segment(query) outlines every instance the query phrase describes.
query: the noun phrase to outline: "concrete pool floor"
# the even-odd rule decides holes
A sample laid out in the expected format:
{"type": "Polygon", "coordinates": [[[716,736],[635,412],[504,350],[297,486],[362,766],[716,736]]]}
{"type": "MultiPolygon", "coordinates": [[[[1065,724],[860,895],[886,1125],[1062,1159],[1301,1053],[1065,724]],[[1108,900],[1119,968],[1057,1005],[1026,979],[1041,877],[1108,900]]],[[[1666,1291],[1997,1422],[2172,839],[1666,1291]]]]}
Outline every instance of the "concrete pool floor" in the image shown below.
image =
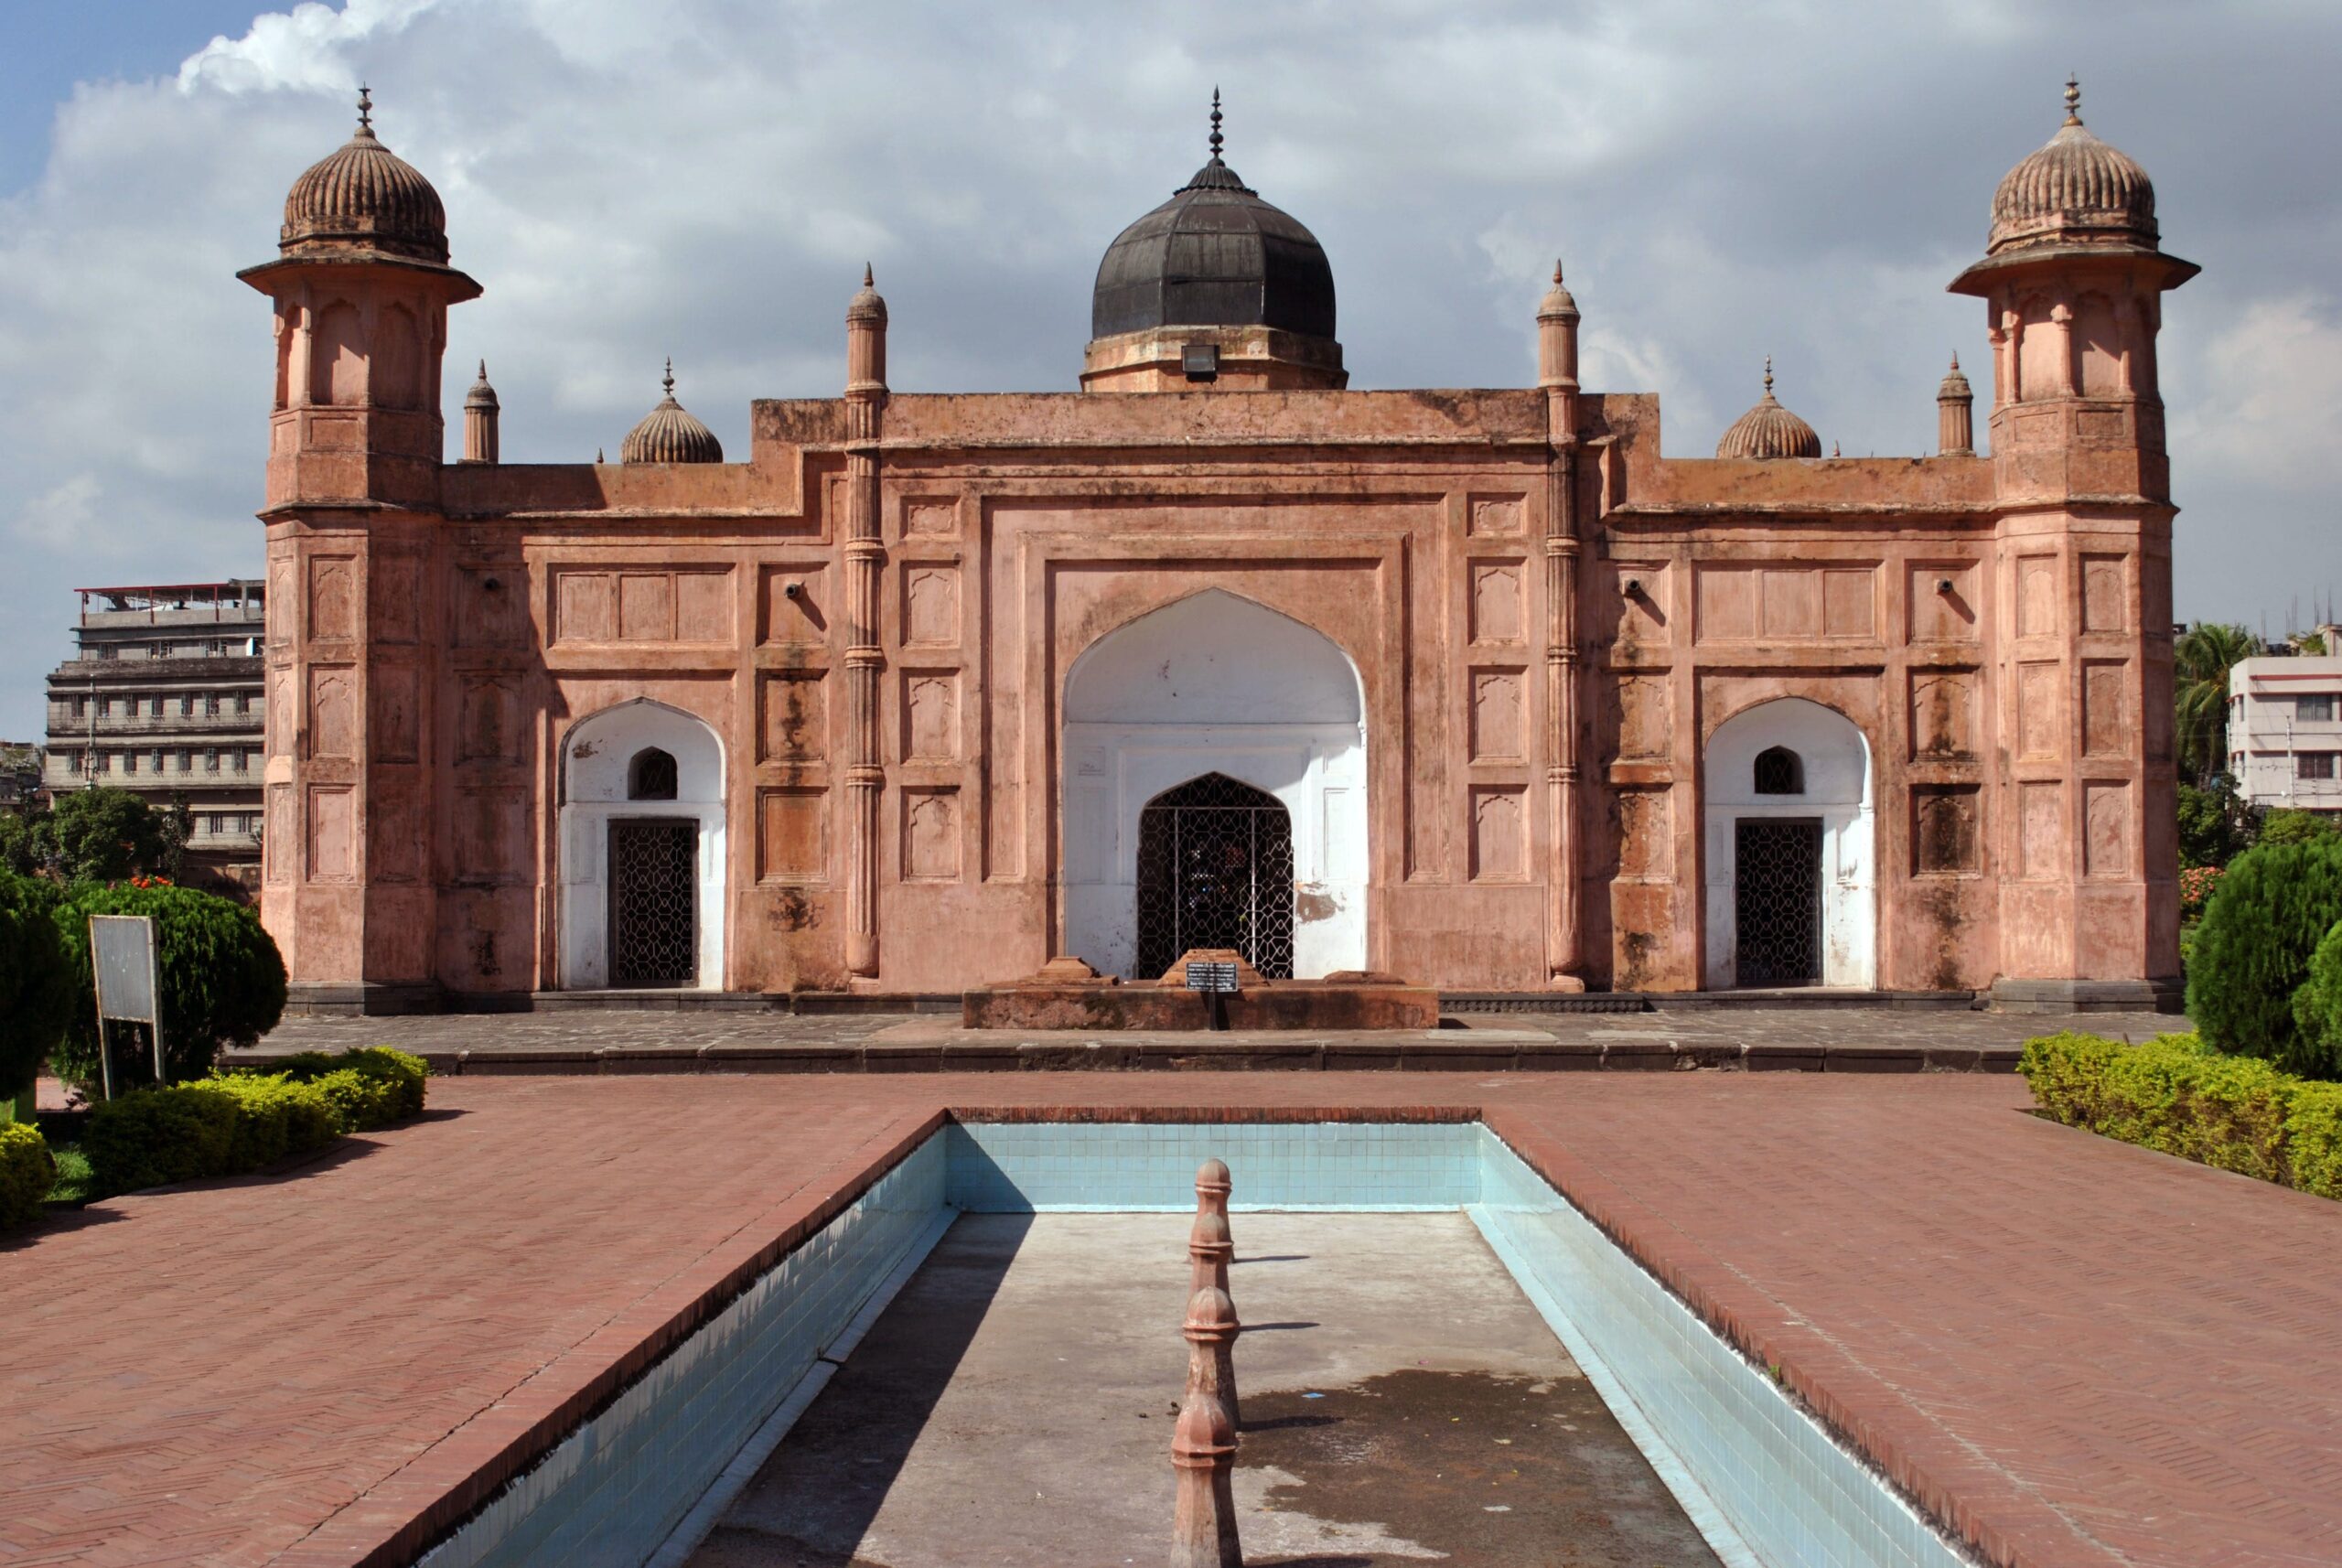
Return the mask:
{"type": "MultiPolygon", "coordinates": [[[[1156,1563],[1168,1550],[1174,1487],[1167,1445],[1185,1373],[1186,1216],[1157,1214],[963,1215],[691,1559],[694,1568],[946,1568],[982,1563],[1156,1563]]],[[[1435,1560],[1461,1568],[1543,1563],[1692,1566],[1717,1561],[1464,1214],[1235,1214],[1231,1291],[1249,1326],[1236,1351],[1244,1429],[1234,1483],[1248,1563],[1370,1566],[1435,1560]]]]}

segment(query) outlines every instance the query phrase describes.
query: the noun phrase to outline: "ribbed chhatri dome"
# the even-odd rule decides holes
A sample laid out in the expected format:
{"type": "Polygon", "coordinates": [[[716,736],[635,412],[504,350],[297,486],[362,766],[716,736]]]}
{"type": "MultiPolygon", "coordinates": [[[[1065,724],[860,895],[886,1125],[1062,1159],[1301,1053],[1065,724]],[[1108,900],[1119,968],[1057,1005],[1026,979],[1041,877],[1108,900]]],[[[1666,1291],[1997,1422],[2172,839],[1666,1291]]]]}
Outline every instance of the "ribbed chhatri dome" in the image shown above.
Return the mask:
{"type": "Polygon", "coordinates": [[[449,256],[443,204],[428,180],[381,145],[371,128],[371,94],[361,86],[359,103],[360,124],[348,143],[302,174],[288,193],[280,240],[280,251],[291,255],[353,246],[444,263],[449,256]]]}
{"type": "Polygon", "coordinates": [[[2133,242],[2154,247],[2158,238],[2153,186],[2142,166],[2087,131],[2079,115],[2079,82],[2069,77],[2066,89],[2068,113],[2063,124],[2048,143],[2014,166],[1996,189],[1988,252],[1996,254],[2009,247],[2052,242],[2133,242]]]}
{"type": "Polygon", "coordinates": [[[626,436],[620,448],[623,465],[716,463],[723,461],[720,442],[706,425],[684,410],[673,396],[674,380],[670,358],[662,381],[665,396],[626,436]]]}
{"type": "Polygon", "coordinates": [[[1221,157],[1220,110],[1215,90],[1209,159],[1169,200],[1133,222],[1112,242],[1101,261],[1093,292],[1093,338],[1165,327],[1266,327],[1330,340],[1336,333],[1335,290],[1330,266],[1322,246],[1305,226],[1247,187],[1221,157]]]}
{"type": "Polygon", "coordinates": [[[1777,401],[1773,392],[1773,376],[1768,357],[1766,362],[1763,398],[1727,430],[1716,447],[1718,458],[1818,458],[1821,455],[1819,436],[1812,427],[1777,401]]]}

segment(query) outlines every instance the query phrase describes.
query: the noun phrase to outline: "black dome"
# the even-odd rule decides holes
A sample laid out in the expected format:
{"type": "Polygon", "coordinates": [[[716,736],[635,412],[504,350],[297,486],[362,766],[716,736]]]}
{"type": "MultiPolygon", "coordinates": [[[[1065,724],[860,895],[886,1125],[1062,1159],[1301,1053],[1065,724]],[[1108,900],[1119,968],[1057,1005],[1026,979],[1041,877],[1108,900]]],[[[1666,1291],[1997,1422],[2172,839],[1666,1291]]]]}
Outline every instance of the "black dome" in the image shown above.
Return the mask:
{"type": "Polygon", "coordinates": [[[1266,327],[1330,340],[1336,330],[1335,290],[1329,263],[1321,245],[1301,223],[1247,188],[1217,154],[1167,201],[1124,229],[1101,260],[1093,293],[1093,338],[1164,327],[1266,327]]]}

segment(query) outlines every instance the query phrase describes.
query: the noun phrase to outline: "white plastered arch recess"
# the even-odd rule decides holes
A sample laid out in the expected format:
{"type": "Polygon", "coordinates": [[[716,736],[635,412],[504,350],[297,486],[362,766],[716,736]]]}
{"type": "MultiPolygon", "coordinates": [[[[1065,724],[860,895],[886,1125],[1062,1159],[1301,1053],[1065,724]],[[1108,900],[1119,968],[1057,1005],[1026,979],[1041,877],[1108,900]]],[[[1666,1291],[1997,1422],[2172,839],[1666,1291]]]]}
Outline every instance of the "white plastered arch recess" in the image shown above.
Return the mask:
{"type": "Polygon", "coordinates": [[[1297,620],[1222,590],[1209,588],[1117,628],[1086,650],[1068,673],[1064,703],[1062,812],[1066,950],[1105,973],[1132,977],[1136,953],[1135,888],[1139,813],[1154,797],[1197,776],[1217,771],[1273,795],[1292,818],[1296,889],[1294,974],[1303,979],[1366,965],[1368,858],[1363,695],[1357,670],[1338,645],[1297,620]]]}
{"type": "Polygon", "coordinates": [[[1705,884],[1703,985],[1709,989],[1730,989],[1735,982],[1735,823],[1746,817],[1819,818],[1822,826],[1822,984],[1869,989],[1876,984],[1877,921],[1872,754],[1862,729],[1836,711],[1804,698],[1782,697],[1758,703],[1720,725],[1704,748],[1703,777],[1705,884]],[[1756,756],[1777,746],[1795,753],[1801,766],[1803,789],[1796,794],[1758,794],[1754,787],[1756,756]]]}
{"type": "Polygon", "coordinates": [[[691,819],[698,822],[696,989],[723,988],[725,852],[725,754],[721,739],[708,724],[681,710],[639,697],[600,711],[574,725],[562,741],[560,811],[560,983],[564,989],[599,989],[608,986],[607,823],[621,818],[691,819]],[[675,758],[676,790],[673,799],[628,800],[629,769],[634,758],[649,746],[664,750],[675,758]]]}

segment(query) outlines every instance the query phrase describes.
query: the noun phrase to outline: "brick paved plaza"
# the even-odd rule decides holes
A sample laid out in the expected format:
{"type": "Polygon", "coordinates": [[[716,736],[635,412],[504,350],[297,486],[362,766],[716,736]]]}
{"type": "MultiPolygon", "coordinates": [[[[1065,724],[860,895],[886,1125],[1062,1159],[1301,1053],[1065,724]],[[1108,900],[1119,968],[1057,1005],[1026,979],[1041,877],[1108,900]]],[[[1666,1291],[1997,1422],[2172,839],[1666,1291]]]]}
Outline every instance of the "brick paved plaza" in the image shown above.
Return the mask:
{"type": "MultiPolygon", "coordinates": [[[[1477,1075],[1330,1072],[453,1078],[435,1084],[428,1117],[287,1173],[130,1195],[36,1227],[0,1247],[0,1557],[17,1563],[336,1563],[393,1561],[436,1532],[632,1369],[726,1280],[762,1266],[830,1213],[840,1191],[957,1106],[1170,1106],[1198,1111],[1471,1106],[1654,1272],[1990,1562],[2031,1564],[2318,1564],[2342,1560],[2342,1217],[2334,1204],[2076,1133],[2027,1116],[2024,1084],[2010,1074],[1640,1073],[1477,1075]]],[[[340,1043],[481,1026],[465,1019],[296,1028],[340,1043]]],[[[2031,1030],[2044,1022],[1927,1015],[1913,1026],[2031,1030]]]]}

